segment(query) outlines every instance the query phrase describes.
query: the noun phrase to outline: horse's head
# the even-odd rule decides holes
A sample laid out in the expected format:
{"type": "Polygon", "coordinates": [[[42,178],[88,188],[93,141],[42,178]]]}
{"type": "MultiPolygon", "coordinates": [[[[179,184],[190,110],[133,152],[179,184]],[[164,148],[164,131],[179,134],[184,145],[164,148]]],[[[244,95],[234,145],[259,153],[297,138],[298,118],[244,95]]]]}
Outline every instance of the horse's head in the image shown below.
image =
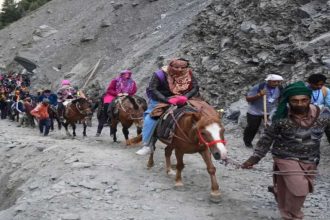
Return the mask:
{"type": "Polygon", "coordinates": [[[87,117],[92,117],[92,110],[90,102],[87,99],[83,98],[79,98],[74,100],[73,99],[72,103],[76,108],[78,112],[82,115],[85,115],[87,117]]]}
{"type": "Polygon", "coordinates": [[[212,154],[215,159],[218,160],[223,159],[224,161],[227,157],[227,150],[225,146],[224,133],[224,129],[222,126],[219,118],[213,117],[203,116],[202,113],[192,113],[193,120],[195,120],[197,135],[199,145],[202,145],[208,148],[212,154]]]}

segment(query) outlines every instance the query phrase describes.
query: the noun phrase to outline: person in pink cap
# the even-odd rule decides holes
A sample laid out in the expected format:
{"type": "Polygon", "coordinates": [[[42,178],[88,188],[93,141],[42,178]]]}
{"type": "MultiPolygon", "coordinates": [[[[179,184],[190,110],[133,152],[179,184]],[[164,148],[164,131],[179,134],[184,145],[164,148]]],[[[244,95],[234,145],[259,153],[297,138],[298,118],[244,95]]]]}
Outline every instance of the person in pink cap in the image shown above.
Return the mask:
{"type": "Polygon", "coordinates": [[[127,69],[120,72],[119,76],[112,80],[111,80],[105,93],[103,96],[103,107],[98,117],[99,122],[97,131],[96,136],[99,136],[102,130],[105,123],[107,123],[108,119],[108,115],[110,115],[110,117],[114,117],[118,114],[118,110],[115,108],[116,104],[115,100],[117,97],[124,96],[134,96],[137,90],[136,82],[132,79],[132,71],[127,69]]]}
{"type": "Polygon", "coordinates": [[[64,102],[69,99],[73,99],[76,97],[77,91],[71,86],[71,82],[68,80],[62,80],[61,85],[61,87],[57,92],[58,101],[57,99],[58,107],[57,106],[59,117],[60,117],[62,121],[63,119],[65,109],[64,102]]]}

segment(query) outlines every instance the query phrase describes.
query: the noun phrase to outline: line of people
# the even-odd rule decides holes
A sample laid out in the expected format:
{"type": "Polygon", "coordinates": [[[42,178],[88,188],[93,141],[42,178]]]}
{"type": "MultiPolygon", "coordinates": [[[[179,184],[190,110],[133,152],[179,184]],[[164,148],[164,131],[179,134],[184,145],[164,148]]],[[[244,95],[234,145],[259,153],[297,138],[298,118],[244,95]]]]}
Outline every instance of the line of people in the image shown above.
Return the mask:
{"type": "MultiPolygon", "coordinates": [[[[240,166],[244,169],[249,169],[256,165],[270,150],[274,160],[274,185],[269,187],[269,191],[274,193],[282,219],[303,219],[303,213],[301,209],[308,193],[313,190],[313,180],[320,158],[320,143],[324,131],[330,141],[330,119],[329,115],[330,99],[330,90],[325,87],[326,77],[321,74],[312,74],[305,83],[301,81],[282,86],[283,77],[274,73],[268,75],[264,82],[254,86],[246,95],[246,99],[249,104],[247,115],[247,125],[243,134],[243,140],[246,147],[253,148],[252,143],[262,121],[267,119],[265,130],[253,150],[253,154],[240,166]]],[[[143,147],[135,153],[139,155],[147,155],[153,151],[156,139],[153,135],[158,120],[149,114],[161,103],[180,106],[185,104],[189,100],[200,96],[198,83],[189,65],[190,61],[180,58],[173,60],[166,66],[153,73],[147,89],[147,94],[149,99],[148,106],[144,116],[144,124],[142,134],[143,147]]],[[[99,124],[97,129],[96,136],[100,136],[103,126],[108,120],[107,115],[108,109],[113,110],[116,104],[116,98],[125,95],[134,95],[137,89],[136,84],[132,77],[132,71],[125,70],[115,79],[111,81],[98,106],[104,112],[98,115],[99,124]]],[[[42,119],[47,118],[44,109],[50,102],[49,90],[45,92],[40,105],[31,112],[40,119],[43,128],[49,125],[42,119]]],[[[59,95],[70,96],[73,92],[69,81],[63,80],[59,95]]],[[[65,102],[65,99],[57,98],[60,111],[65,102]]],[[[116,117],[116,110],[111,116],[116,117]]],[[[45,135],[47,133],[46,129],[42,129],[45,135]]]]}

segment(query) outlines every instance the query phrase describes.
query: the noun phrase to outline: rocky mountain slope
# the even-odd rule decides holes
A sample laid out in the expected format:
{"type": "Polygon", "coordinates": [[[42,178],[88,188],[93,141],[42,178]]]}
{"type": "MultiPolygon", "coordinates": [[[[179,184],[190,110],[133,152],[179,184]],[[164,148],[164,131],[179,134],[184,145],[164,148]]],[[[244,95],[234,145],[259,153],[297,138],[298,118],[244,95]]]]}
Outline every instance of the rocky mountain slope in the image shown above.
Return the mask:
{"type": "MultiPolygon", "coordinates": [[[[128,68],[132,69],[135,74],[135,78],[141,87],[145,86],[147,77],[156,69],[159,59],[173,57],[179,49],[178,45],[186,28],[197,14],[208,5],[209,1],[199,0],[186,1],[180,0],[157,1],[153,0],[124,0],[114,1],[102,0],[98,1],[80,0],[71,1],[65,0],[53,0],[30,15],[9,26],[0,32],[0,58],[2,62],[7,63],[16,55],[27,57],[34,61],[39,65],[32,83],[38,87],[51,83],[52,89],[57,88],[60,81],[63,77],[70,78],[75,85],[81,86],[85,83],[88,70],[99,60],[102,60],[92,83],[98,81],[104,88],[108,82],[122,70],[128,68]]],[[[143,88],[139,91],[143,93],[143,88]]]]}
{"type": "Polygon", "coordinates": [[[200,78],[207,79],[200,81],[205,96],[212,100],[214,104],[227,105],[242,96],[250,86],[265,78],[268,73],[273,72],[283,75],[286,80],[303,80],[307,76],[313,73],[323,73],[329,77],[330,69],[330,1],[318,0],[319,1],[303,0],[294,1],[284,0],[278,1],[256,0],[249,1],[245,0],[215,0],[195,18],[195,22],[190,25],[184,36],[184,43],[181,50],[182,54],[187,54],[193,60],[200,78]]]}

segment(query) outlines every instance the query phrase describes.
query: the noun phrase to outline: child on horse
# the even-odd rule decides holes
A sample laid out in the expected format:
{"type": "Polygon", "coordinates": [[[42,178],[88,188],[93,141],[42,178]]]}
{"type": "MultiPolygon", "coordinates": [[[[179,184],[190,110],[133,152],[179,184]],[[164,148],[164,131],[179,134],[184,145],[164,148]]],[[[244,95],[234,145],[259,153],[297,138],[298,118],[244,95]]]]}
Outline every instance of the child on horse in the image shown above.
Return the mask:
{"type": "Polygon", "coordinates": [[[116,99],[117,97],[126,96],[134,96],[137,90],[136,82],[132,79],[132,71],[128,70],[123,70],[125,71],[120,72],[119,76],[112,80],[108,86],[106,93],[102,96],[101,101],[101,102],[103,102],[98,105],[99,110],[98,113],[98,122],[99,122],[97,130],[96,136],[100,136],[102,130],[105,123],[112,119],[107,117],[109,114],[111,117],[115,117],[117,115],[118,111],[116,108],[116,99]]]}
{"type": "Polygon", "coordinates": [[[167,103],[173,105],[182,105],[186,103],[188,99],[190,99],[199,95],[199,88],[198,83],[194,76],[192,75],[192,71],[189,67],[189,61],[182,58],[178,58],[171,61],[168,66],[163,67],[162,69],[157,71],[153,74],[147,91],[149,98],[148,108],[145,112],[144,119],[144,123],[142,133],[142,137],[143,147],[135,153],[141,155],[146,155],[151,153],[151,148],[154,141],[151,140],[153,135],[154,130],[157,125],[157,120],[151,117],[150,114],[154,109],[158,103],[167,103]]]}

